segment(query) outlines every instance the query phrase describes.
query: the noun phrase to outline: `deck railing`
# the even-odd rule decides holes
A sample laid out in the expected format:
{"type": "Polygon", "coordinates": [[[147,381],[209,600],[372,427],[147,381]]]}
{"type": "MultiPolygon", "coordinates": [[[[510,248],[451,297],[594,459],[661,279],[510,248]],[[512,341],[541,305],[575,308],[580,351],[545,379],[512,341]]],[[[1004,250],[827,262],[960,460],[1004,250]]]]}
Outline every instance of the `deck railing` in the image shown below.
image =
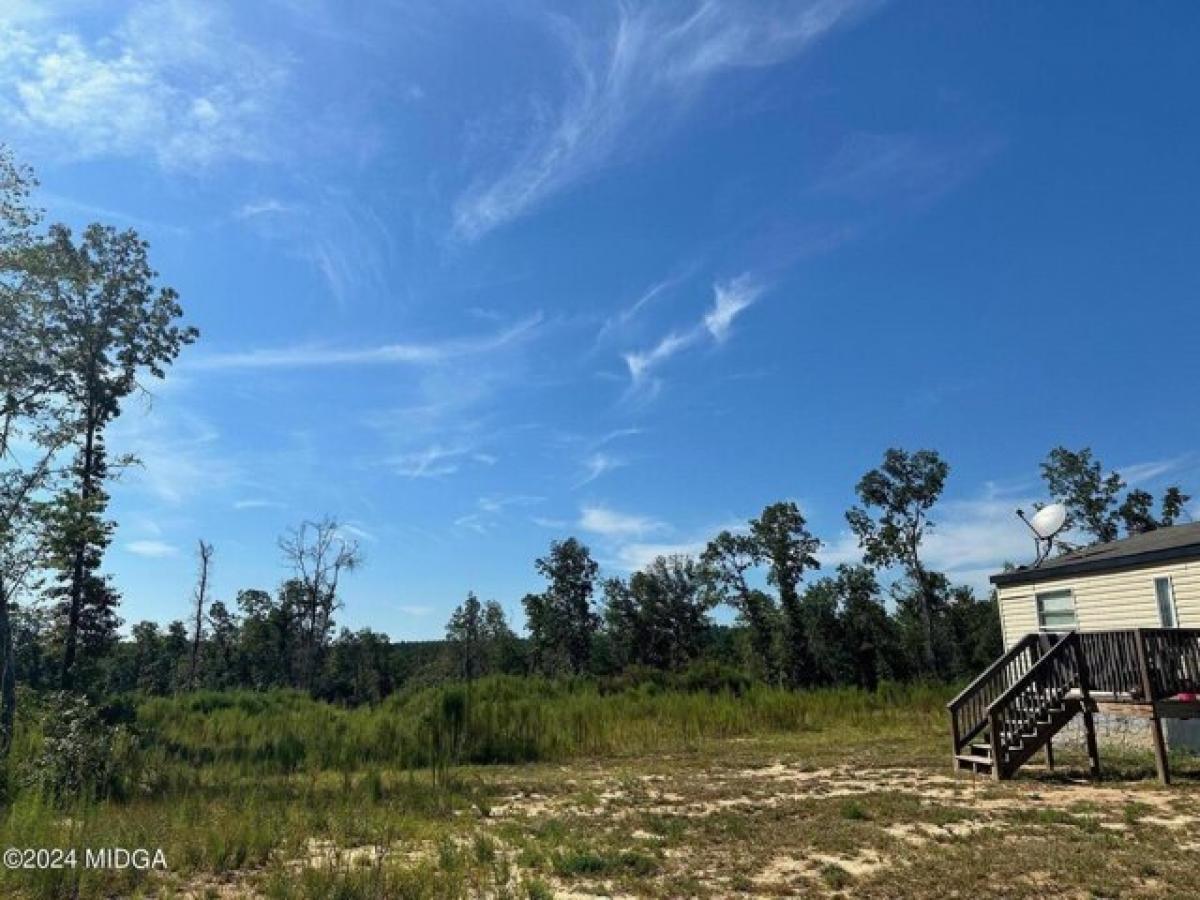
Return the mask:
{"type": "Polygon", "coordinates": [[[1185,693],[1200,694],[1200,629],[1164,629],[1142,629],[1140,633],[1144,648],[1144,657],[1153,700],[1159,700],[1185,693]]]}
{"type": "Polygon", "coordinates": [[[947,705],[951,718],[954,753],[958,753],[988,725],[988,706],[1025,675],[1036,663],[1040,656],[1043,643],[1042,635],[1028,634],[1007,651],[947,705]]]}
{"type": "Polygon", "coordinates": [[[1087,690],[1087,668],[1083,658],[1079,633],[1067,633],[1037,661],[1033,667],[990,704],[987,711],[989,721],[993,760],[1001,761],[1001,748],[1017,743],[1023,732],[1032,730],[1047,707],[1056,705],[1075,689],[1087,690]]]}
{"type": "Polygon", "coordinates": [[[1200,629],[1175,629],[1153,628],[1093,632],[1033,633],[1021,639],[947,705],[951,720],[954,753],[958,753],[990,725],[989,709],[1005,696],[1012,702],[1014,721],[1019,720],[1023,706],[1031,704],[1038,691],[1063,688],[1062,679],[1085,674],[1086,682],[1067,685],[1097,698],[1120,702],[1158,702],[1186,692],[1200,694],[1200,629]],[[1072,653],[1063,649],[1053,655],[1058,662],[1042,665],[1040,661],[1066,641],[1076,648],[1072,653]]]}
{"type": "Polygon", "coordinates": [[[1092,693],[1111,695],[1115,698],[1141,698],[1143,686],[1138,655],[1138,632],[1134,629],[1096,632],[1080,632],[1081,644],[1089,665],[1092,693]]]}

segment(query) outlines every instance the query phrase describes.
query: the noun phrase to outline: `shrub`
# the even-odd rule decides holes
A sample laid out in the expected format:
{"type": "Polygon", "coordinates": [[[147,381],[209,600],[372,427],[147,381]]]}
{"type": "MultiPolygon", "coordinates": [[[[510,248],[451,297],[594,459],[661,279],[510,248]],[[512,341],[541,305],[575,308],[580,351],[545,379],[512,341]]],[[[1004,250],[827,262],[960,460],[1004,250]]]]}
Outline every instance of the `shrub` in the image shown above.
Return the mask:
{"type": "Polygon", "coordinates": [[[84,798],[124,795],[131,774],[140,771],[140,746],[135,732],[126,724],[110,725],[85,696],[67,692],[55,692],[45,696],[40,706],[41,748],[29,761],[26,781],[37,788],[52,802],[64,803],[84,798]]]}

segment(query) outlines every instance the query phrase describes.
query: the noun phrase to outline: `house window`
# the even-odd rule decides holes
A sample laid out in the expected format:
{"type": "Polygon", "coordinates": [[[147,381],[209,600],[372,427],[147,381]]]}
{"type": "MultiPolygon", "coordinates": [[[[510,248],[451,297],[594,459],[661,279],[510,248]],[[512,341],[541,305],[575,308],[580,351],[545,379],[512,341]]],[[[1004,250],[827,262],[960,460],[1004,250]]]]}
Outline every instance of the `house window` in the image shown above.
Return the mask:
{"type": "Polygon", "coordinates": [[[1037,594],[1036,598],[1039,629],[1043,631],[1063,631],[1076,629],[1077,624],[1072,593],[1069,589],[1037,594]]]}
{"type": "Polygon", "coordinates": [[[1161,625],[1166,628],[1177,628],[1177,620],[1171,579],[1168,576],[1154,579],[1154,585],[1161,625]]]}

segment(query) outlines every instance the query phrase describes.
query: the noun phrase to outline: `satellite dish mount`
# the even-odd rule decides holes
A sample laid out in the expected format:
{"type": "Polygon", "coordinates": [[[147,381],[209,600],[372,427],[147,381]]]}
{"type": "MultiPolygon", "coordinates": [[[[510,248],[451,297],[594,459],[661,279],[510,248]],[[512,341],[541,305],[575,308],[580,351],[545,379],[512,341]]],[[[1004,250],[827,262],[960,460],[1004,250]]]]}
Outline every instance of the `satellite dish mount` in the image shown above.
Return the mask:
{"type": "Polygon", "coordinates": [[[1036,556],[1032,567],[1037,568],[1048,558],[1055,543],[1055,539],[1065,526],[1067,517],[1066,507],[1060,503],[1053,503],[1037,510],[1033,516],[1027,518],[1023,510],[1017,509],[1016,514],[1030,529],[1034,534],[1036,556]]]}

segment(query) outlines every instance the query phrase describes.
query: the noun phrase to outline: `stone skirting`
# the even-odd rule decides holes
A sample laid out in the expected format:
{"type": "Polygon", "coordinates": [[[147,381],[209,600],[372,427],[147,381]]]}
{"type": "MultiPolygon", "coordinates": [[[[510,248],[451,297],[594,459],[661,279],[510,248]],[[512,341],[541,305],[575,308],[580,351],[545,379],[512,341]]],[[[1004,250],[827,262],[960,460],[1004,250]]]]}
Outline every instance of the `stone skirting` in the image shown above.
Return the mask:
{"type": "MultiPolygon", "coordinates": [[[[1131,708],[1129,713],[1102,711],[1093,714],[1099,751],[1102,759],[1106,749],[1122,751],[1153,752],[1154,747],[1150,721],[1146,714],[1131,708]]],[[[1163,731],[1168,750],[1200,753],[1200,720],[1162,719],[1163,731]]],[[[1085,730],[1082,716],[1076,716],[1054,736],[1053,742],[1055,746],[1085,749],[1085,730]]]]}

